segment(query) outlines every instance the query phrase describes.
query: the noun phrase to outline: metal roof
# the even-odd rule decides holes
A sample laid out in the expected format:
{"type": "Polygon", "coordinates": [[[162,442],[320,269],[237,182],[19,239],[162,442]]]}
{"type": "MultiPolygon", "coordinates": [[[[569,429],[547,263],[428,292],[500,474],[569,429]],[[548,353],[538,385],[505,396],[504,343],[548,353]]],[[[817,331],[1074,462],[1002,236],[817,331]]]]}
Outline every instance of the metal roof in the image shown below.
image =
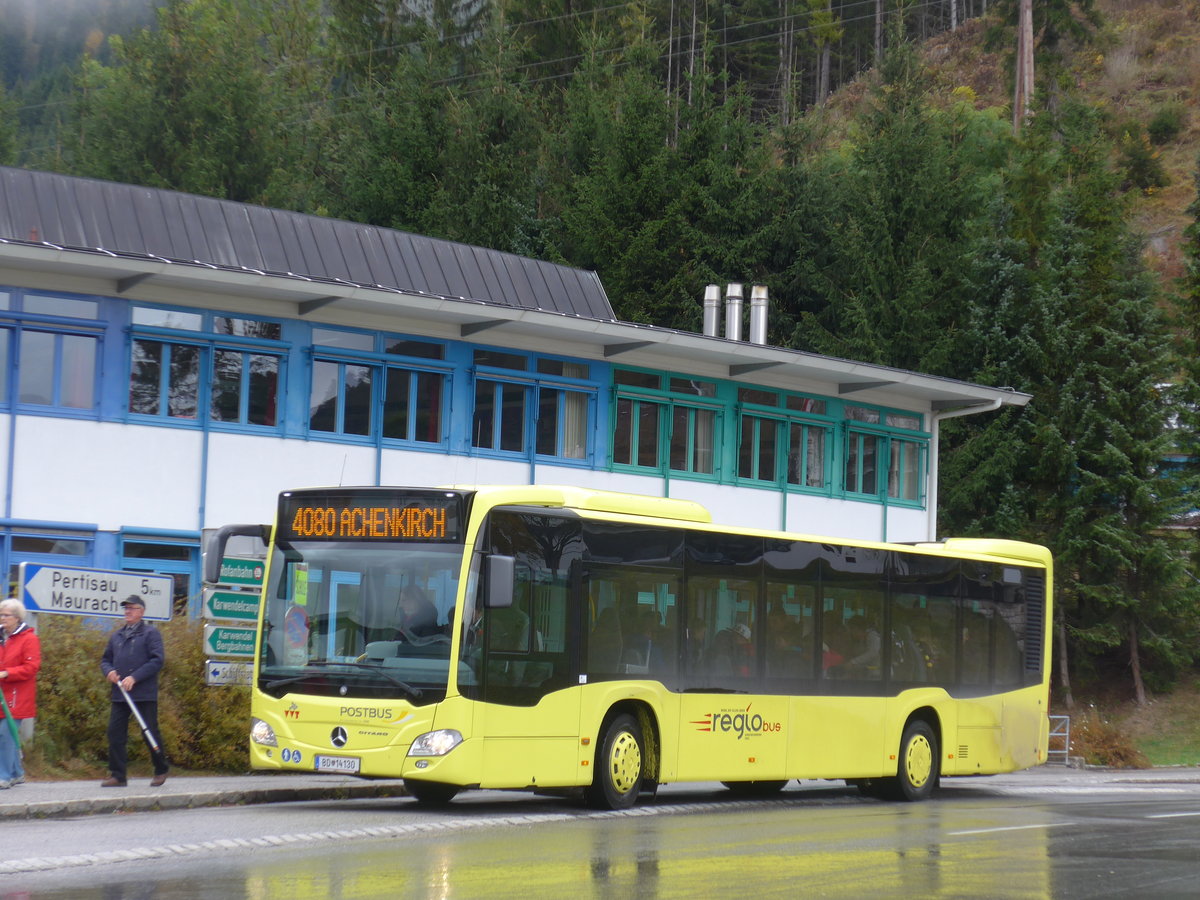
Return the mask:
{"type": "Polygon", "coordinates": [[[404,321],[403,331],[425,328],[471,338],[486,331],[489,344],[543,347],[555,353],[813,392],[829,392],[907,408],[915,401],[927,403],[932,411],[971,410],[1026,405],[1029,394],[851,360],[617,320],[595,273],[470,246],[375,227],[165,191],[0,166],[0,267],[103,281],[116,296],[155,299],[157,290],[174,289],[281,302],[302,319],[329,305],[342,313],[367,313],[404,321]]]}
{"type": "Polygon", "coordinates": [[[421,295],[479,301],[512,309],[533,309],[614,321],[615,315],[596,273],[491,250],[389,229],[163,190],[29,170],[0,167],[0,239],[47,244],[61,248],[101,252],[230,270],[352,284],[421,295]]]}

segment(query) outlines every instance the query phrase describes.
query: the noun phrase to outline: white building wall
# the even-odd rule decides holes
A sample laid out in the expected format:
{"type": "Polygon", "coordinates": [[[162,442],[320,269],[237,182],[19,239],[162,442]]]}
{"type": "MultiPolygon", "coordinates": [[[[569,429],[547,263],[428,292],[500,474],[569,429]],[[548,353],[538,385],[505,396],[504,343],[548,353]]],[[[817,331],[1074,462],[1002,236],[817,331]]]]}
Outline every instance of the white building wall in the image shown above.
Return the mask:
{"type": "Polygon", "coordinates": [[[285,490],[311,487],[371,485],[375,483],[376,453],[372,448],[325,442],[294,440],[238,434],[214,433],[210,435],[205,527],[215,527],[234,522],[269,522],[273,520],[279,493],[285,490]]]}
{"type": "Polygon", "coordinates": [[[17,474],[12,485],[12,518],[97,524],[99,530],[115,531],[128,526],[177,530],[197,530],[203,433],[189,430],[34,416],[19,416],[16,425],[13,468],[17,474]]]}
{"type": "MultiPolygon", "coordinates": [[[[383,450],[335,443],[169,428],[44,417],[19,416],[14,449],[15,472],[11,518],[31,521],[95,523],[102,532],[133,528],[189,531],[235,522],[270,522],[281,490],[320,486],[405,485],[422,486],[515,483],[563,484],[693,500],[709,508],[715,523],[843,538],[901,541],[924,540],[927,518],[926,511],[800,494],[784,496],[769,490],[567,467],[425,452],[383,450]],[[207,479],[202,479],[205,440],[208,444],[207,479]]],[[[6,465],[12,416],[0,416],[0,458],[6,465]]]]}

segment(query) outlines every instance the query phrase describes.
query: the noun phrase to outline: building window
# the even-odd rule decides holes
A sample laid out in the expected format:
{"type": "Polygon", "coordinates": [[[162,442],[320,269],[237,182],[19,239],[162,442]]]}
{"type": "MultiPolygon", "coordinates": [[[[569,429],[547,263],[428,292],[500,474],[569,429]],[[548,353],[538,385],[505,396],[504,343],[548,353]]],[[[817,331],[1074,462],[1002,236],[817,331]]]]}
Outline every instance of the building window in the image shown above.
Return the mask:
{"type": "Polygon", "coordinates": [[[21,332],[18,389],[18,402],[22,404],[80,409],[93,409],[96,404],[96,369],[98,338],[87,335],[55,333],[25,329],[21,332]]]}
{"type": "Polygon", "coordinates": [[[314,362],[313,369],[309,425],[311,430],[350,435],[368,435],[372,434],[373,372],[370,366],[318,360],[314,362]]]}
{"type": "Polygon", "coordinates": [[[472,430],[472,445],[478,448],[512,452],[520,452],[524,446],[527,388],[520,385],[481,380],[476,385],[472,430]]]}
{"type": "Polygon", "coordinates": [[[924,481],[926,444],[922,442],[905,440],[893,436],[890,440],[890,452],[888,482],[888,497],[904,501],[919,502],[922,498],[922,486],[924,481]]]}
{"type": "Polygon", "coordinates": [[[540,455],[561,457],[571,459],[585,459],[587,454],[588,395],[584,392],[546,387],[540,387],[537,423],[537,439],[536,452],[540,455]]]}
{"type": "Polygon", "coordinates": [[[200,383],[200,348],[196,346],[135,339],[132,348],[129,408],[131,413],[194,420],[197,414],[200,383]]]}
{"type": "Polygon", "coordinates": [[[206,421],[226,425],[276,428],[279,424],[279,406],[284,350],[280,341],[282,326],[274,322],[150,307],[133,307],[132,318],[136,333],[131,343],[129,410],[132,414],[195,422],[206,421]],[[185,341],[178,332],[190,332],[185,341]]]}
{"type": "Polygon", "coordinates": [[[877,466],[882,442],[886,439],[876,435],[852,430],[848,435],[845,469],[845,490],[848,492],[874,495],[878,494],[877,466]]]}
{"type": "Polygon", "coordinates": [[[388,366],[386,373],[383,420],[383,437],[392,439],[439,444],[442,440],[442,413],[445,377],[442,373],[416,371],[388,366]]]}
{"type": "Polygon", "coordinates": [[[849,493],[867,494],[876,497],[916,504],[923,501],[928,438],[924,435],[903,434],[900,429],[911,432],[919,430],[923,421],[917,415],[876,410],[847,404],[844,417],[852,423],[847,434],[845,465],[845,490],[849,493]],[[856,423],[881,426],[869,431],[856,423]]]}
{"type": "Polygon", "coordinates": [[[442,344],[386,335],[325,328],[313,329],[313,342],[317,356],[313,364],[310,400],[309,430],[362,438],[436,444],[444,443],[444,413],[448,373],[425,368],[426,360],[441,361],[446,352],[442,344]],[[403,356],[412,357],[413,364],[402,365],[392,359],[403,356]]]}
{"type": "Polygon", "coordinates": [[[613,374],[618,394],[616,403],[613,439],[613,460],[615,464],[660,469],[707,476],[716,474],[717,442],[720,407],[716,399],[716,382],[628,370],[618,370],[613,374]]]}
{"type": "Polygon", "coordinates": [[[19,596],[19,565],[24,562],[39,563],[52,566],[72,566],[87,567],[92,565],[94,534],[90,532],[53,532],[34,529],[25,529],[20,533],[0,532],[0,544],[8,564],[9,578],[9,593],[5,596],[19,596]]]}
{"type": "Polygon", "coordinates": [[[277,356],[235,350],[217,349],[214,354],[211,414],[214,421],[230,422],[253,425],[272,426],[277,425],[277,408],[280,361],[277,356]]]}
{"type": "Polygon", "coordinates": [[[587,384],[589,369],[586,364],[483,349],[476,349],[473,358],[477,368],[471,434],[471,445],[481,450],[584,461],[588,455],[591,407],[596,386],[587,384]]]}
{"type": "Polygon", "coordinates": [[[127,536],[122,540],[121,569],[130,572],[146,572],[171,577],[173,584],[172,615],[189,615],[196,616],[201,614],[202,596],[196,588],[199,566],[199,542],[182,542],[142,539],[140,534],[136,540],[127,536]]]}

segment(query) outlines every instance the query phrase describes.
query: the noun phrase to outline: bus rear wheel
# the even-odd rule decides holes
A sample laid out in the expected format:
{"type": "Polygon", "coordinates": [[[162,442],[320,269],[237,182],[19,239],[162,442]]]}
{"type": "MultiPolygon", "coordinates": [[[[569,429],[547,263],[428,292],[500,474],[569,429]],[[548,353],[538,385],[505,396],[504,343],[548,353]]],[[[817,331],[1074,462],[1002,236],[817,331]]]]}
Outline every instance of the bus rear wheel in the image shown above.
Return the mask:
{"type": "Polygon", "coordinates": [[[917,719],[909,723],[905,729],[901,742],[896,776],[892,783],[892,793],[896,800],[919,801],[927,799],[932,793],[938,781],[938,765],[940,757],[937,739],[932,727],[925,720],[917,719]]]}
{"type": "Polygon", "coordinates": [[[642,730],[634,716],[627,714],[621,714],[612,719],[603,733],[594,764],[592,784],[585,790],[585,801],[591,808],[617,810],[630,808],[635,804],[645,776],[644,767],[645,754],[642,730]]]}
{"type": "Polygon", "coordinates": [[[429,806],[441,806],[450,803],[460,790],[458,786],[439,782],[410,779],[405,779],[405,790],[420,803],[429,806]]]}

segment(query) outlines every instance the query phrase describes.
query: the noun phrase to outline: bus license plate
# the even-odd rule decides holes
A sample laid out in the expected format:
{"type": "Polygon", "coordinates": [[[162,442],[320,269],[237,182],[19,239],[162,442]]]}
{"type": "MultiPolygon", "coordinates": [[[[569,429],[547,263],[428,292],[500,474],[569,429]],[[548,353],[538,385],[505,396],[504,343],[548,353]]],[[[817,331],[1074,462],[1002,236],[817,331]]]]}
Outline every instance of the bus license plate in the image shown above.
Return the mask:
{"type": "Polygon", "coordinates": [[[315,757],[315,770],[319,772],[333,772],[355,774],[359,772],[360,766],[360,759],[351,757],[323,756],[319,755],[315,757]]]}

